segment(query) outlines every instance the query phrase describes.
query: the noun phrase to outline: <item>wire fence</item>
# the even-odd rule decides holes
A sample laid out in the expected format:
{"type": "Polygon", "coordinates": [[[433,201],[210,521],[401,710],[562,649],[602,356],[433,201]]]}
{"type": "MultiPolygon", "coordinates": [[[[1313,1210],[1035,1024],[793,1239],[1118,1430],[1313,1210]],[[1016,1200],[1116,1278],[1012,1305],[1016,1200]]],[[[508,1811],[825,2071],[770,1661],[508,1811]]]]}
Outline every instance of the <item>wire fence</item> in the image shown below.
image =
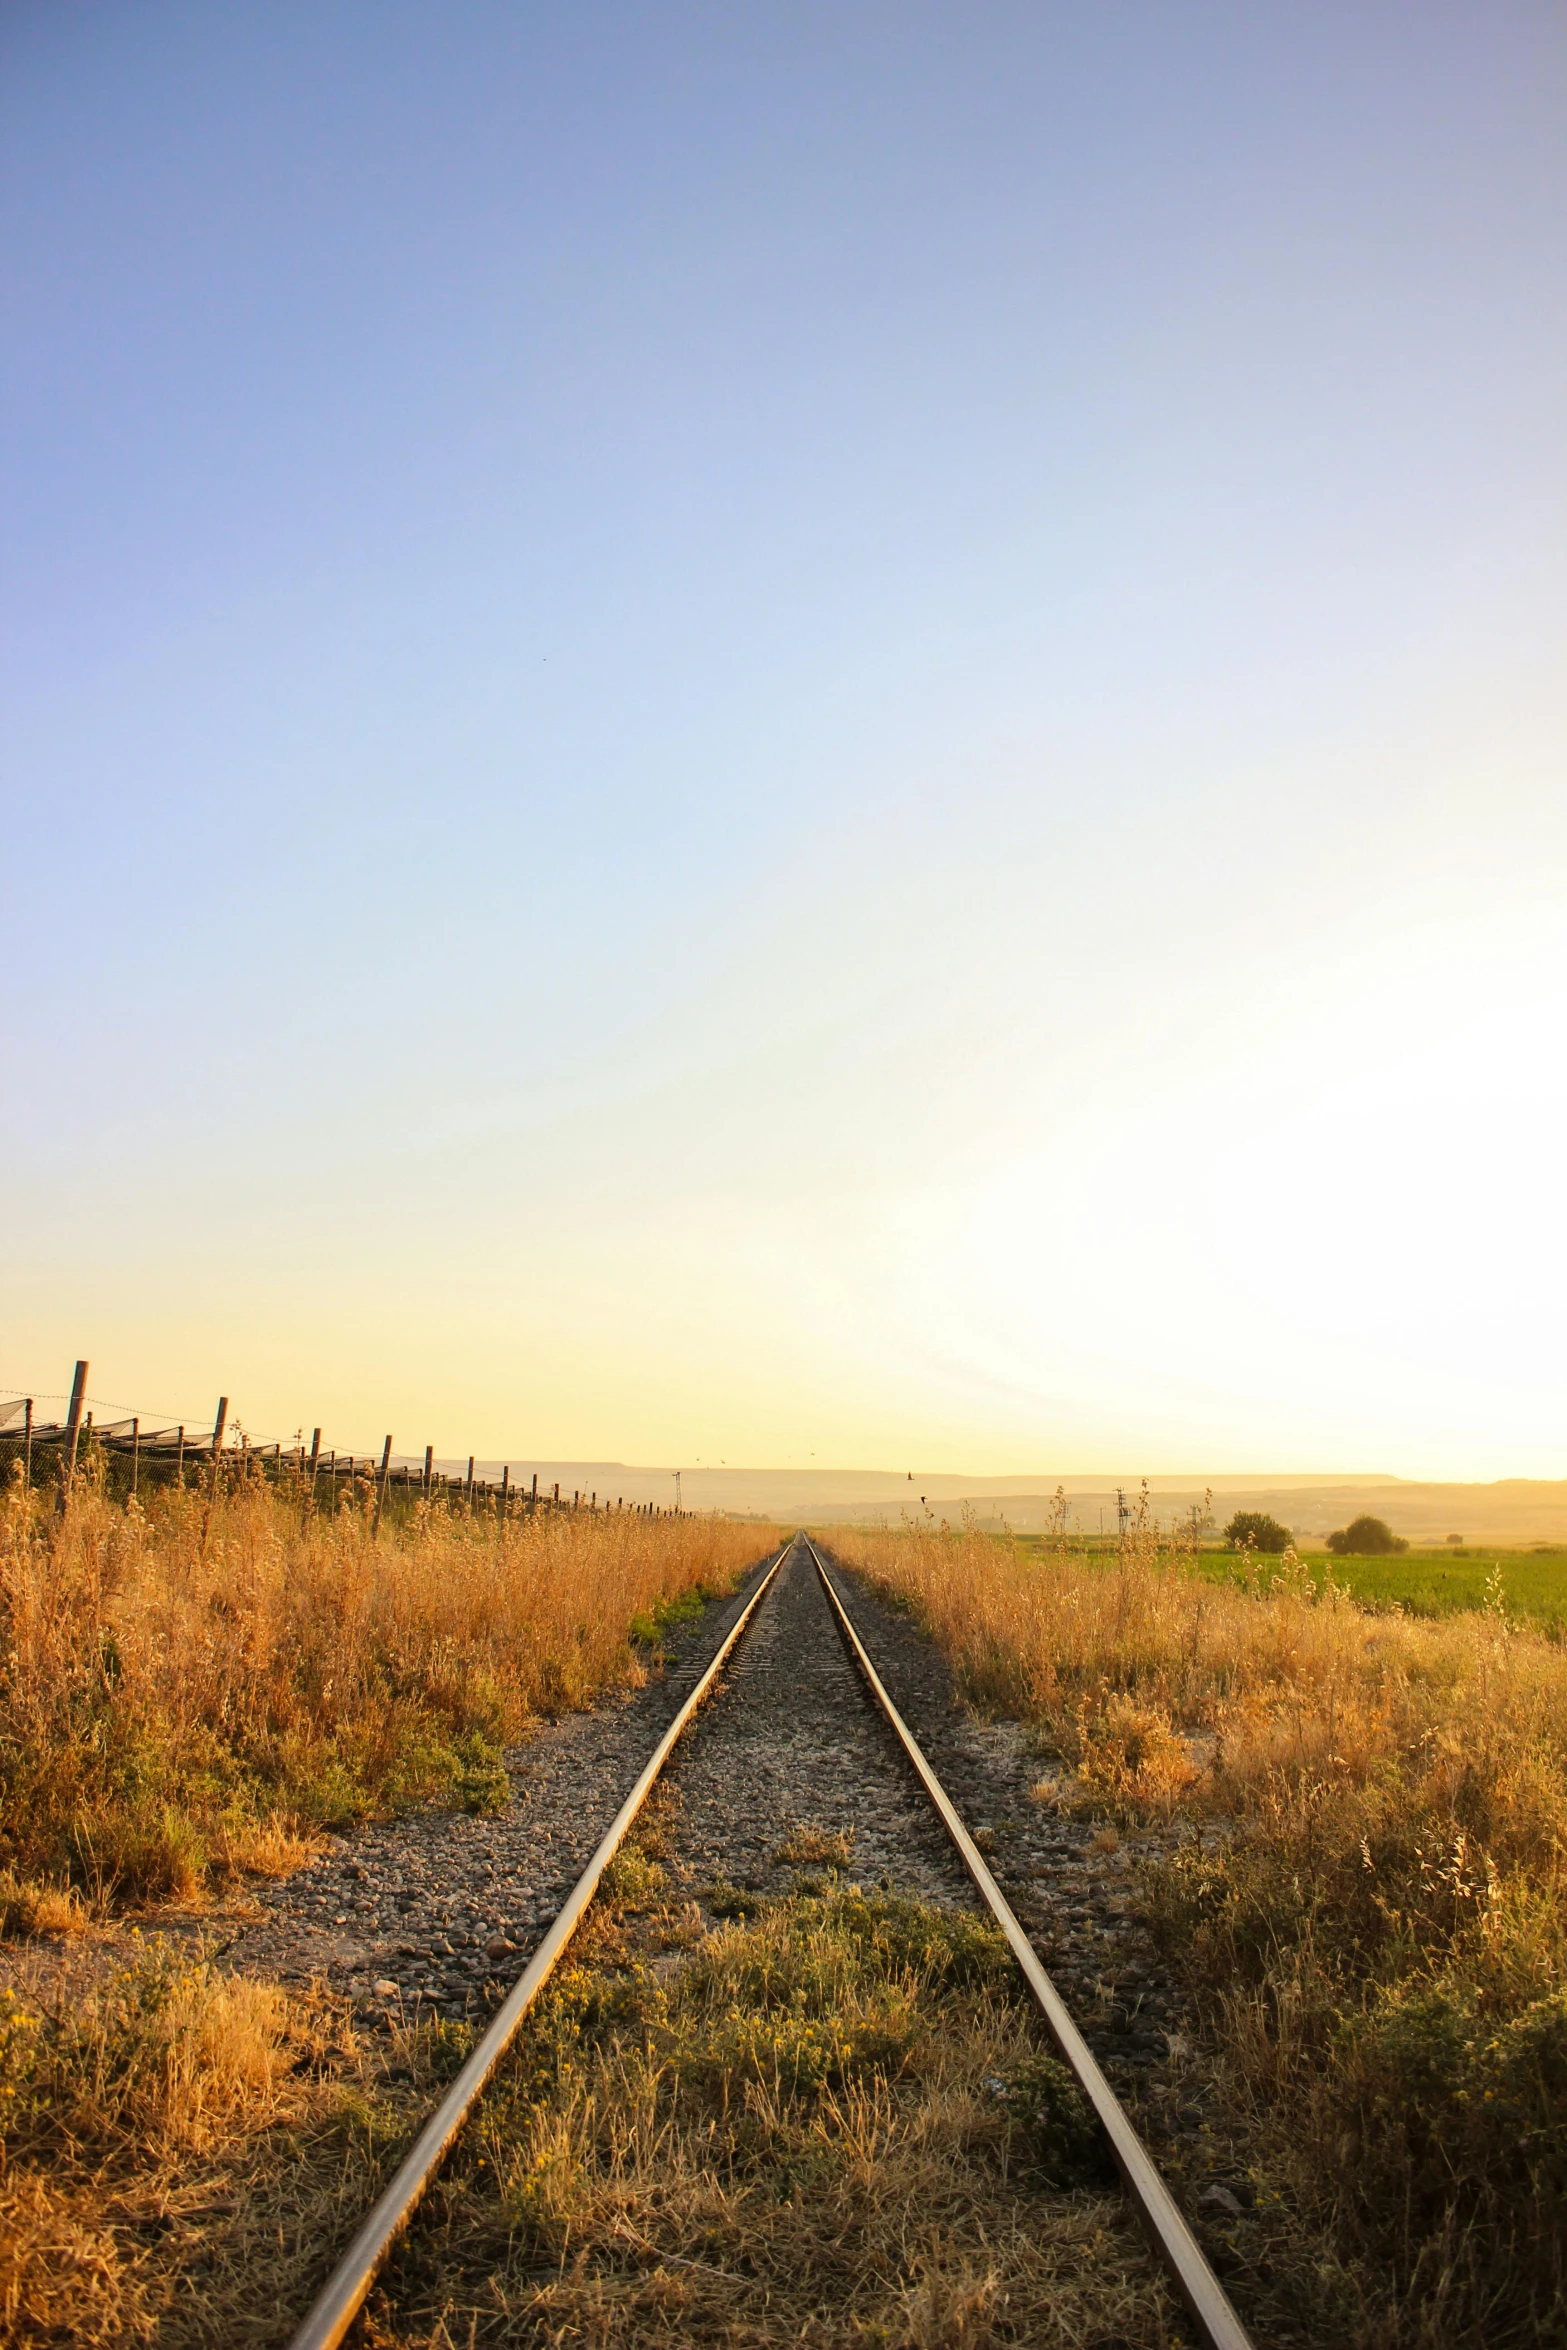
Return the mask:
{"type": "Polygon", "coordinates": [[[498,1479],[476,1474],[476,1456],[469,1456],[465,1475],[435,1464],[433,1445],[425,1447],[423,1461],[392,1459],[392,1436],[387,1434],[379,1456],[327,1449],[317,1426],[307,1446],[301,1433],[291,1444],[257,1442],[245,1431],[229,1436],[227,1396],[219,1398],[210,1428],[108,1406],[113,1417],[103,1419],[86,1390],[89,1363],[78,1360],[69,1394],[0,1396],[0,1481],[56,1490],[64,1507],[86,1457],[116,1498],[139,1497],[143,1490],[204,1480],[212,1488],[254,1478],[286,1487],[319,1507],[361,1506],[372,1499],[378,1517],[389,1504],[404,1510],[418,1503],[477,1506],[505,1515],[567,1510],[657,1518],[685,1513],[576,1489],[567,1499],[557,1481],[541,1492],[536,1472],[529,1483],[513,1482],[508,1463],[498,1479]],[[64,1415],[45,1416],[43,1408],[64,1403],[64,1415]]]}

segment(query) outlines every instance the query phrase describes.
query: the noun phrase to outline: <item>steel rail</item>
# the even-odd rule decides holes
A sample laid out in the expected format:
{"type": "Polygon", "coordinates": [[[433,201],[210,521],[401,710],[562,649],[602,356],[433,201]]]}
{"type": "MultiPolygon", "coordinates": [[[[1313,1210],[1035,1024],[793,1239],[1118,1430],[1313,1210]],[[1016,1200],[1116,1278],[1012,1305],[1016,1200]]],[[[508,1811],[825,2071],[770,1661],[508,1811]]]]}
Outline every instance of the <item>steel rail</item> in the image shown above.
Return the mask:
{"type": "Polygon", "coordinates": [[[1141,2140],[1037,1956],[1027,1936],[918,1743],[883,1685],[812,1540],[804,1537],[852,1655],[906,1753],[978,1889],[1000,1927],[1066,2061],[1103,2126],[1129,2196],[1158,2253],[1167,2266],[1208,2350],[1252,2350],[1248,2335],[1141,2140]]]}
{"type": "Polygon", "coordinates": [[[539,1947],[335,2267],[313,2307],[292,2338],[291,2350],[336,2350],[494,2070],[563,1953],[592,1900],[604,1872],[660,1774],[674,1746],[714,1684],[795,1540],[782,1547],[698,1682],[667,1729],[539,1947]]]}

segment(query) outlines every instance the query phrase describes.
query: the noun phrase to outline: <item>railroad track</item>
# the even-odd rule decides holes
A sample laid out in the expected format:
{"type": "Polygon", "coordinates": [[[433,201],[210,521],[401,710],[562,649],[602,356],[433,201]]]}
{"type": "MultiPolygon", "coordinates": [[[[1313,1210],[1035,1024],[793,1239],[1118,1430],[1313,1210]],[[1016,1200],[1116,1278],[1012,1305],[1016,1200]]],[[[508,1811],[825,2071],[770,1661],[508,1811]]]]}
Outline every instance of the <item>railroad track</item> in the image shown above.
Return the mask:
{"type": "MultiPolygon", "coordinates": [[[[882,1728],[879,1740],[869,1739],[864,1724],[848,1724],[853,1768],[886,1778],[891,1739],[905,1809],[913,1774],[927,1846],[937,1840],[941,1856],[927,1855],[925,1870],[959,1867],[995,1920],[1063,2058],[1102,2125],[1128,2197],[1209,2350],[1249,2350],[1249,2338],[1141,2139],[1046,1971],[963,1820],[879,1676],[824,1559],[802,1532],[774,1558],[708,1666],[659,1740],[610,1826],[526,1967],[344,2253],[293,2341],[291,2350],[334,2350],[346,2337],[377,2278],[523,2022],[582,1923],[608,1867],[693,1720],[750,1633],[760,1670],[782,1680],[786,1706],[853,1716],[855,1700],[842,1681],[845,1659],[882,1728]],[[813,1677],[798,1662],[821,1609],[823,1595],[842,1640],[837,1658],[819,1657],[813,1677]]],[[[743,1758],[754,1779],[759,1759],[778,1777],[788,1776],[790,1752],[776,1743],[768,1755],[743,1758]]],[[[734,1785],[736,1756],[730,1754],[708,1776],[734,1785]]],[[[744,1711],[730,1708],[730,1738],[746,1736],[744,1711]]],[[[766,1789],[759,1805],[754,1784],[747,1786],[748,1813],[768,1810],[766,1789]]]]}

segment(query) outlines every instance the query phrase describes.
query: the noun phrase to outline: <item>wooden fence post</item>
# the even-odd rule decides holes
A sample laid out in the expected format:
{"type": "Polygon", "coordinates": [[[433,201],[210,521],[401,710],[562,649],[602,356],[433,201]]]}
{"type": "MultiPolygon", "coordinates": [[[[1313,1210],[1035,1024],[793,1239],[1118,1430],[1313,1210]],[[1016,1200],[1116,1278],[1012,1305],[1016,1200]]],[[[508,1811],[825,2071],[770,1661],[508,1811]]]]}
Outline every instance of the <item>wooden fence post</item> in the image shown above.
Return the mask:
{"type": "Polygon", "coordinates": [[[178,1426],[177,1447],[176,1481],[179,1488],[183,1491],[183,1470],[185,1443],[185,1428],[183,1423],[178,1426]]]}
{"type": "Polygon", "coordinates": [[[221,1396],[218,1404],[212,1437],[210,1470],[207,1499],[204,1507],[200,1541],[201,1556],[205,1558],[212,1511],[218,1490],[223,1441],[229,1398],[221,1396]]]}
{"type": "Polygon", "coordinates": [[[423,1498],[428,1503],[431,1497],[433,1472],[433,1444],[426,1444],[423,1477],[423,1498]]]}
{"type": "Polygon", "coordinates": [[[389,1480],[392,1436],[389,1432],[385,1439],[378,1481],[376,1502],[371,1533],[372,1540],[377,1539],[389,1480]]]}
{"type": "Polygon", "coordinates": [[[132,1462],[131,1495],[133,1499],[137,1495],[139,1468],[139,1416],[132,1416],[132,1462]]]}
{"type": "Polygon", "coordinates": [[[88,1368],[87,1360],[78,1360],[74,1370],[67,1425],[61,1458],[60,1509],[62,1516],[68,1504],[76,1462],[88,1368]]]}
{"type": "Polygon", "coordinates": [[[29,1494],[31,1489],[31,1458],[34,1409],[33,1399],[29,1397],[25,1401],[24,1434],[24,1482],[29,1494]]]}

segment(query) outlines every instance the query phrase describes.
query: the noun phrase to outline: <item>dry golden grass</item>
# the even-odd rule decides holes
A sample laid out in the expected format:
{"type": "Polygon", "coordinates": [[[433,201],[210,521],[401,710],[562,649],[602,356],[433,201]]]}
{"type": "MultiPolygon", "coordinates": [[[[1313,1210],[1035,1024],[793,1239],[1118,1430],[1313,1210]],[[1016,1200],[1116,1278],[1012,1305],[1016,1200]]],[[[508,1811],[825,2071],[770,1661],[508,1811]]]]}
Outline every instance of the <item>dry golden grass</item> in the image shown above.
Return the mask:
{"type": "MultiPolygon", "coordinates": [[[[166,1490],[124,1507],[106,1497],[89,1454],[63,1523],[49,1500],[13,1484],[0,1511],[0,1864],[31,1883],[34,1926],[46,1888],[80,1887],[92,1897],[192,1897],[214,1871],[286,1872],[324,1827],[434,1799],[486,1809],[506,1793],[500,1753],[540,1713],[578,1706],[608,1687],[638,1682],[659,1623],[700,1592],[726,1588],[767,1544],[763,1531],[705,1518],[557,1513],[508,1520],[439,1503],[373,1535],[367,1505],[321,1515],[256,1477],[218,1493],[166,1490]]],[[[9,1894],[13,1927],[30,1919],[9,1894]]]]}
{"type": "Polygon", "coordinates": [[[1102,1813],[1209,1824],[1146,1887],[1150,1916],[1206,2013],[1214,2078],[1265,2193],[1238,2256],[1255,2264],[1281,2326],[1304,2326],[1306,2339],[1382,2346],[1567,2340],[1567,1653],[1553,1640],[1510,1624],[1501,1605],[1434,1623],[1363,1610],[1287,1554],[1277,1576],[1249,1591],[1198,1580],[1187,1555],[1143,1525],[1117,1562],[1101,1563],[1061,1548],[1032,1558],[977,1532],[836,1533],[835,1550],[930,1628],[975,1704],[1026,1718],[1065,1767],[1059,1795],[1102,1813]]]}
{"type": "Polygon", "coordinates": [[[798,1822],[792,1827],[786,1840],[777,1848],[776,1857],[802,1867],[824,1864],[839,1868],[847,1868],[852,1857],[853,1832],[828,1828],[814,1822],[798,1822]]]}
{"type": "MultiPolygon", "coordinates": [[[[756,1559],[766,1535],[722,1522],[562,1514],[509,1520],[437,1506],[372,1534],[365,1509],[319,1515],[258,1479],[219,1492],[164,1492],[127,1508],[107,1498],[89,1454],[63,1524],[47,1501],[12,1486],[0,1528],[0,1933],[73,1936],[121,1896],[195,1896],[213,1876],[287,1873],[327,1826],[428,1799],[484,1807],[505,1793],[500,1751],[538,1716],[643,1678],[659,1626],[756,1559]]],[[[319,2281],[324,2247],[349,2232],[465,2034],[440,2026],[371,2053],[340,2008],[152,1947],[103,1981],[98,1941],[73,1973],[34,1969],[53,1991],[0,1993],[0,2340],[7,2344],[279,2342],[319,2281]]]]}
{"type": "Polygon", "coordinates": [[[410,2035],[376,2060],[358,2043],[342,2010],[269,1984],[226,1978],[207,1965],[153,1944],[110,1977],[48,2007],[0,1993],[0,2113],[6,2157],[0,2175],[0,2343],[11,2346],[156,2343],[172,2350],[218,2342],[264,2346],[282,2340],[319,2278],[322,2244],[342,2234],[380,2183],[452,2056],[441,2032],[410,2035]]]}
{"type": "Polygon", "coordinates": [[[1042,2045],[1036,2015],[990,1925],[844,1885],[764,1906],[747,1921],[710,1932],[644,1857],[637,1896],[594,1918],[572,1965],[550,1989],[370,2313],[371,2345],[720,2343],[741,2350],[796,2344],[971,2350],[1007,2344],[1173,2345],[1183,2330],[1068,2076],[1042,2045]]]}
{"type": "MultiPolygon", "coordinates": [[[[634,1847],[441,2176],[369,2312],[369,2343],[813,2343],[955,2350],[1014,2343],[1174,2345],[1181,2323],[1125,2208],[1074,2086],[1040,2042],[1037,2020],[989,1924],[837,1884],[712,1933],[653,1853],[634,1847]]],[[[153,1944],[94,1989],[49,2011],[0,2000],[0,2345],[155,2344],[162,2350],[284,2342],[468,2041],[463,2027],[437,2026],[370,2050],[338,2005],[223,1976],[200,1960],[153,1944]]]]}
{"type": "Polygon", "coordinates": [[[17,1876],[12,1869],[0,1873],[0,1936],[63,1936],[83,1932],[89,1924],[89,1913],[76,1888],[50,1883],[39,1884],[17,1876]]]}

